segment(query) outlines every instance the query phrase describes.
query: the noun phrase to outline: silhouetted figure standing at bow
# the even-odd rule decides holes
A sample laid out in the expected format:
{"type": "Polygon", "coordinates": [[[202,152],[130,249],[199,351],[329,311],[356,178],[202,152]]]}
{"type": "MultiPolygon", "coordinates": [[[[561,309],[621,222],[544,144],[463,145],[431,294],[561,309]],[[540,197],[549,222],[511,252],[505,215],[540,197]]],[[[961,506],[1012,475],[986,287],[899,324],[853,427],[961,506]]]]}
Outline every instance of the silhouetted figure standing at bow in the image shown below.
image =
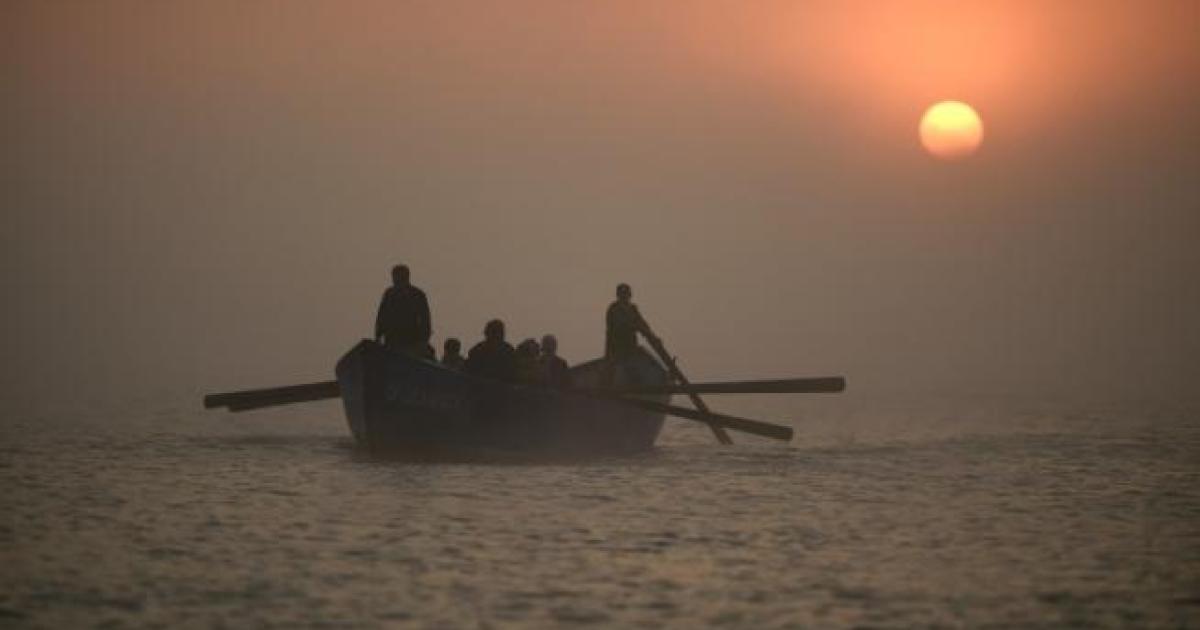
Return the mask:
{"type": "Polygon", "coordinates": [[[379,307],[375,328],[375,339],[383,343],[388,349],[400,350],[423,356],[429,353],[429,340],[432,334],[430,309],[425,293],[411,284],[409,270],[406,265],[398,265],[392,268],[393,285],[385,291],[379,307]]]}

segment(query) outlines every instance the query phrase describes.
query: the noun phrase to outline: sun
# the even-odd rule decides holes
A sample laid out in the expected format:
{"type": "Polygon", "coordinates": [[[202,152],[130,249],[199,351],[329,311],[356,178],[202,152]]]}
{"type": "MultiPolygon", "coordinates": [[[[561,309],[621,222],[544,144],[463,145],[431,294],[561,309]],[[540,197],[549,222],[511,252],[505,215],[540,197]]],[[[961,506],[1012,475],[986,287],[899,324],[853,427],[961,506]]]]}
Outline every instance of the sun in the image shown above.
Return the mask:
{"type": "Polygon", "coordinates": [[[934,104],[927,109],[919,124],[919,133],[922,144],[930,153],[939,158],[950,160],[964,158],[974,153],[981,144],[983,137],[983,124],[977,112],[969,105],[960,101],[947,100],[934,104]]]}

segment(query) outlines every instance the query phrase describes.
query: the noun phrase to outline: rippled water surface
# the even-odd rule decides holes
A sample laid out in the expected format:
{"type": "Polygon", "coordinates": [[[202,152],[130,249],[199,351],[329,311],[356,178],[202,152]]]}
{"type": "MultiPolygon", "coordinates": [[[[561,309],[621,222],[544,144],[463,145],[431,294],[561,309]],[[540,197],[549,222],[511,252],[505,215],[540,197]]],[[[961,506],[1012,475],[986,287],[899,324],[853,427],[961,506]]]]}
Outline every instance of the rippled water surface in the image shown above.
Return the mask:
{"type": "Polygon", "coordinates": [[[746,437],[732,448],[714,446],[705,427],[669,421],[656,453],[639,458],[556,465],[433,465],[371,460],[352,448],[337,406],[329,403],[236,416],[198,411],[196,396],[182,395],[58,412],[10,412],[0,427],[0,627],[132,626],[321,627],[481,627],[610,626],[614,627],[1063,626],[1200,627],[1200,415],[1189,406],[1060,407],[998,400],[906,403],[839,398],[794,403],[794,414],[780,414],[779,401],[723,400],[713,406],[749,415],[792,416],[799,435],[789,446],[746,437]]]}

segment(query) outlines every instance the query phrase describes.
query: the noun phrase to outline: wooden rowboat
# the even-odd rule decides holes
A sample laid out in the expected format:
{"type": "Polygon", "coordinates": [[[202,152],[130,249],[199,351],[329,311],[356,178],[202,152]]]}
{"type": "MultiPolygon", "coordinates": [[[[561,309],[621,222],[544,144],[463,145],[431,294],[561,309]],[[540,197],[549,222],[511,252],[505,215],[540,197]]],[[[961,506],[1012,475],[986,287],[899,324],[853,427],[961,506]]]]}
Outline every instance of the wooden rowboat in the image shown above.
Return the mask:
{"type": "MultiPolygon", "coordinates": [[[[449,459],[491,457],[577,458],[635,454],[651,450],[665,420],[662,411],[642,408],[586,393],[599,387],[603,363],[600,359],[577,366],[570,371],[575,391],[487,380],[446,368],[437,363],[386,349],[374,341],[363,340],[339,360],[336,367],[337,382],[349,427],[357,442],[374,453],[392,453],[415,458],[449,459]]],[[[624,387],[665,388],[670,381],[667,370],[643,349],[615,366],[612,385],[624,387]]],[[[664,405],[670,394],[641,394],[640,399],[664,405]]]]}
{"type": "Polygon", "coordinates": [[[727,429],[783,441],[791,440],[794,430],[789,426],[712,412],[699,398],[700,394],[836,393],[846,389],[843,377],[689,383],[657,338],[649,338],[659,359],[640,347],[613,365],[609,383],[602,378],[608,367],[602,358],[572,368],[570,389],[489,380],[443,367],[440,363],[387,349],[373,340],[363,340],[342,357],[336,365],[337,380],[205,395],[203,402],[206,409],[223,407],[234,412],[341,397],[350,430],[357,442],[371,452],[425,459],[489,459],[498,458],[569,459],[642,453],[652,449],[667,415],[706,424],[719,440],[728,444],[727,429]],[[672,394],[685,394],[695,403],[695,410],[666,403],[672,394]]]}

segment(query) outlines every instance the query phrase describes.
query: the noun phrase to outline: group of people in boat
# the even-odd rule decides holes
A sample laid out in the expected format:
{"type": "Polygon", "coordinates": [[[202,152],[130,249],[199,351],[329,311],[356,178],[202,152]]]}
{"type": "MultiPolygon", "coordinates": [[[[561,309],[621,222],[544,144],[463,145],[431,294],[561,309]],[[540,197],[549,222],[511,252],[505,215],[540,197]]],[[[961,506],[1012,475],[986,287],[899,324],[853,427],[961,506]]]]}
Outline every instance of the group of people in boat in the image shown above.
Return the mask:
{"type": "MultiPolygon", "coordinates": [[[[484,339],[473,346],[464,358],[461,343],[456,337],[444,340],[441,365],[484,378],[557,387],[570,387],[569,364],[558,355],[558,341],[553,334],[545,334],[540,342],[533,338],[526,339],[514,347],[506,341],[505,325],[500,319],[493,319],[484,326],[484,339]]],[[[379,306],[375,327],[375,339],[390,349],[436,360],[434,349],[430,344],[432,325],[429,303],[425,293],[411,283],[410,270],[406,265],[397,265],[392,270],[393,284],[384,293],[379,306]]],[[[616,288],[617,299],[607,308],[605,356],[609,364],[637,349],[637,337],[639,333],[650,339],[654,338],[632,299],[632,291],[629,285],[622,283],[616,288]]]]}

